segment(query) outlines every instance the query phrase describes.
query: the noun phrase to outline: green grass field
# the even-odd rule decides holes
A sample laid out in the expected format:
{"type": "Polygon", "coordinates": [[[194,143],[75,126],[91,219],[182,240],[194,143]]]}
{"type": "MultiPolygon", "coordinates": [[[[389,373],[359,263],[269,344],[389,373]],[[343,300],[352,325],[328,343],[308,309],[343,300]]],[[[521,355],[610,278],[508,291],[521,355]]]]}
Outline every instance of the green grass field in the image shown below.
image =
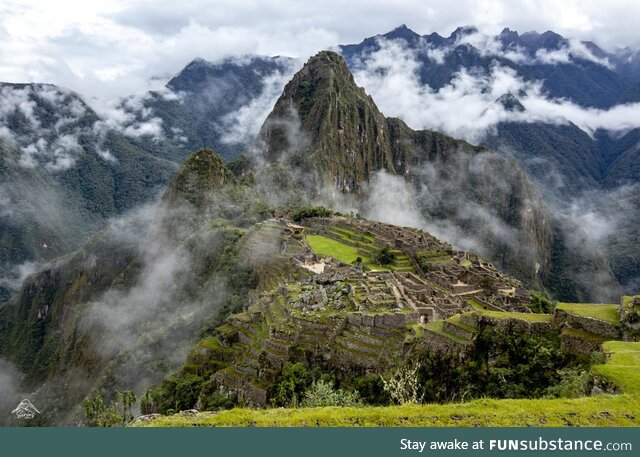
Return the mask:
{"type": "Polygon", "coordinates": [[[165,416],[144,422],[138,422],[133,426],[170,427],[209,426],[230,427],[282,427],[293,426],[316,427],[404,426],[415,427],[435,426],[458,427],[481,426],[640,426],[640,395],[600,396],[574,399],[526,400],[502,400],[482,399],[464,403],[352,408],[348,407],[254,409],[240,408],[218,412],[165,416]]]}
{"type": "Polygon", "coordinates": [[[513,312],[505,312],[481,309],[476,309],[476,312],[480,315],[498,319],[507,319],[509,318],[523,320],[529,322],[551,322],[553,316],[549,314],[523,313],[513,312]]]}
{"type": "Polygon", "coordinates": [[[307,235],[306,239],[309,246],[314,251],[319,254],[330,256],[344,263],[351,264],[355,261],[357,257],[361,257],[364,263],[371,263],[371,259],[358,253],[357,248],[339,242],[333,239],[320,235],[307,235]]]}
{"type": "Polygon", "coordinates": [[[383,271],[394,270],[413,270],[413,266],[382,266],[373,261],[371,258],[358,253],[358,249],[354,247],[331,238],[320,235],[314,235],[310,234],[306,236],[306,240],[310,248],[318,254],[330,256],[346,264],[352,264],[359,257],[363,260],[363,265],[370,270],[379,270],[383,271]]]}
{"type": "Polygon", "coordinates": [[[640,342],[607,341],[603,345],[603,350],[607,353],[608,359],[605,365],[597,365],[593,367],[593,371],[597,374],[609,380],[621,388],[623,392],[640,396],[640,342]]]}
{"type": "Polygon", "coordinates": [[[557,309],[579,316],[595,318],[615,324],[619,324],[620,320],[617,311],[620,306],[613,304],[596,304],[574,303],[558,303],[557,309]]]}

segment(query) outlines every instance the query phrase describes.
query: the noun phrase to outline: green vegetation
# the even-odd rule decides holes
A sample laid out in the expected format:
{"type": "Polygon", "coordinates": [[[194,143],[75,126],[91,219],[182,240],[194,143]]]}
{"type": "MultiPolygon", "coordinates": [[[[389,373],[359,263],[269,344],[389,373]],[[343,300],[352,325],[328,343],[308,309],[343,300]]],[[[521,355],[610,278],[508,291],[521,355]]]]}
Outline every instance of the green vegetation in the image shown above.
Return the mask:
{"type": "Polygon", "coordinates": [[[377,253],[375,260],[379,265],[383,266],[387,266],[391,264],[395,259],[395,254],[391,250],[391,246],[385,246],[377,253]]]}
{"type": "Polygon", "coordinates": [[[528,306],[533,312],[537,313],[541,313],[552,314],[557,304],[550,300],[537,291],[530,291],[531,295],[531,301],[528,306]]]}
{"type": "Polygon", "coordinates": [[[371,259],[360,254],[358,252],[357,248],[339,242],[333,239],[320,235],[306,235],[307,242],[314,251],[320,254],[330,256],[346,264],[353,264],[358,257],[366,264],[371,263],[371,259]]]}
{"type": "Polygon", "coordinates": [[[294,222],[301,222],[304,218],[323,217],[330,217],[333,213],[332,211],[324,207],[320,206],[313,207],[303,207],[297,211],[293,214],[292,218],[294,222]]]}
{"type": "Polygon", "coordinates": [[[476,309],[476,311],[479,315],[497,319],[516,319],[525,321],[530,322],[551,322],[553,317],[552,315],[548,314],[524,313],[495,311],[484,309],[476,309]]]}
{"type": "Polygon", "coordinates": [[[640,410],[640,396],[623,395],[619,396],[601,395],[593,397],[575,399],[519,400],[501,400],[481,399],[463,403],[416,405],[409,404],[390,407],[343,407],[272,409],[261,410],[251,409],[235,409],[213,413],[201,413],[194,415],[174,415],[137,423],[133,426],[171,427],[208,426],[243,427],[329,426],[336,427],[374,427],[378,426],[397,427],[428,427],[435,426],[458,427],[489,426],[493,427],[534,426],[556,427],[561,426],[640,426],[640,415],[629,412],[640,410]]]}
{"type": "MultiPolygon", "coordinates": [[[[430,251],[423,250],[415,253],[415,259],[421,269],[425,272],[429,271],[433,263],[438,263],[452,261],[451,257],[447,253],[443,251],[436,250],[430,251]]],[[[465,259],[466,265],[462,265],[465,266],[471,265],[469,261],[465,259]]]]}
{"type": "Polygon", "coordinates": [[[603,345],[603,349],[607,355],[607,362],[603,365],[597,365],[592,368],[595,373],[609,380],[621,388],[623,392],[635,395],[635,398],[640,398],[640,342],[607,341],[603,345]]]}
{"type": "Polygon", "coordinates": [[[335,389],[330,382],[320,379],[312,384],[305,392],[301,407],[307,407],[311,408],[315,407],[338,406],[346,407],[361,406],[362,401],[358,392],[352,392],[341,389],[335,389]]]}
{"type": "Polygon", "coordinates": [[[614,324],[620,324],[620,319],[617,313],[619,306],[612,304],[596,304],[574,303],[558,303],[557,308],[558,309],[574,315],[599,319],[614,324]]]}
{"type": "Polygon", "coordinates": [[[446,337],[461,344],[467,345],[472,342],[464,339],[452,334],[445,331],[443,327],[445,322],[441,320],[437,320],[426,324],[425,328],[433,332],[446,337]]]}
{"type": "Polygon", "coordinates": [[[306,234],[306,240],[310,248],[316,253],[332,257],[346,264],[359,264],[370,270],[411,270],[413,269],[406,255],[399,256],[387,246],[381,249],[375,259],[373,259],[360,253],[358,248],[341,242],[335,239],[320,235],[306,234]],[[401,260],[405,263],[399,265],[401,266],[396,266],[393,262],[401,260]],[[380,263],[381,261],[385,264],[380,263]]]}
{"type": "Polygon", "coordinates": [[[134,417],[132,413],[132,409],[136,402],[136,394],[131,390],[127,390],[122,392],[116,390],[116,398],[107,406],[102,395],[98,394],[94,399],[86,398],[84,402],[85,417],[89,426],[109,427],[122,426],[132,421],[134,417]]]}

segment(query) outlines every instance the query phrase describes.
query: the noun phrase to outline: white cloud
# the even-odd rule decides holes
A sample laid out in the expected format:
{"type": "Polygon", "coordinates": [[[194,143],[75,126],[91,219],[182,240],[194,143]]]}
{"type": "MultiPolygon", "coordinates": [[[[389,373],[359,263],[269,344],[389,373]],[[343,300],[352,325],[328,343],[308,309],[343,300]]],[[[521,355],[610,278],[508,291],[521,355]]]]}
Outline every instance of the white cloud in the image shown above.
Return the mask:
{"type": "Polygon", "coordinates": [[[275,103],[282,93],[284,87],[301,65],[301,61],[292,61],[284,71],[277,71],[268,75],[263,79],[262,84],[263,88],[261,94],[239,109],[226,115],[218,128],[221,134],[220,140],[224,143],[229,144],[249,144],[255,137],[268,115],[272,110],[275,103]]]}
{"type": "Polygon", "coordinates": [[[547,122],[559,124],[573,123],[589,134],[600,128],[612,131],[623,131],[640,126],[640,103],[621,105],[606,110],[585,108],[563,99],[551,99],[543,91],[541,82],[525,81],[512,69],[495,64],[488,75],[465,69],[457,73],[449,84],[436,91],[420,82],[418,74],[421,65],[415,51],[406,48],[403,41],[380,40],[381,49],[366,56],[354,73],[355,80],[371,95],[385,115],[403,118],[412,128],[442,131],[452,136],[477,143],[499,123],[505,121],[528,122],[547,122]],[[508,111],[498,98],[508,93],[516,95],[526,111],[508,111]]]}
{"type": "Polygon", "coordinates": [[[549,29],[580,40],[592,40],[608,48],[639,45],[636,20],[640,13],[640,3],[632,0],[609,1],[605,7],[597,0],[540,1],[462,0],[453,4],[447,0],[436,0],[421,3],[408,0],[385,2],[327,0],[312,2],[295,2],[284,0],[270,0],[257,6],[253,0],[219,0],[213,8],[209,1],[174,2],[169,0],[143,1],[124,0],[94,1],[65,0],[56,2],[43,2],[35,0],[5,0],[0,8],[0,50],[0,72],[4,80],[21,81],[43,81],[65,86],[85,95],[124,95],[148,89],[153,83],[150,77],[161,76],[165,81],[188,62],[198,56],[211,60],[242,54],[286,55],[303,59],[322,49],[341,43],[358,42],[364,37],[386,32],[403,22],[421,34],[436,32],[447,35],[459,25],[472,24],[489,34],[497,34],[505,25],[520,31],[549,29]]]}

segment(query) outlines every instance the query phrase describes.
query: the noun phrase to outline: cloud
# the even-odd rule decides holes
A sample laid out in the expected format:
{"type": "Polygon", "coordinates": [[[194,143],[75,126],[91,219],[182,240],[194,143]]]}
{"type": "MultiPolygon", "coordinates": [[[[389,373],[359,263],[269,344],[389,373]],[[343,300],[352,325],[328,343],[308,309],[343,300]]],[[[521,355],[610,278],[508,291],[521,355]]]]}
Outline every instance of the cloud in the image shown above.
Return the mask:
{"type": "Polygon", "coordinates": [[[565,63],[573,62],[577,59],[588,60],[613,70],[613,66],[607,58],[602,58],[595,56],[589,48],[581,41],[574,39],[569,39],[567,43],[559,49],[555,50],[539,49],[536,53],[534,61],[536,63],[544,63],[548,64],[565,63]]]}
{"type": "MultiPolygon", "coordinates": [[[[147,106],[146,102],[153,96],[149,91],[143,94],[131,95],[122,99],[92,99],[92,107],[101,118],[93,124],[93,132],[103,139],[109,131],[114,130],[126,136],[134,138],[145,136],[160,140],[164,138],[164,131],[162,119],[154,115],[153,109],[147,106]]],[[[152,92],[166,100],[179,101],[182,97],[165,87],[161,90],[152,92]]]]}
{"type": "Polygon", "coordinates": [[[75,157],[80,149],[78,137],[80,125],[86,113],[85,107],[73,94],[65,90],[45,85],[29,85],[24,87],[4,85],[0,87],[0,135],[23,152],[18,162],[25,168],[32,168],[42,165],[49,171],[54,172],[65,170],[73,166],[75,162],[75,157]]]}
{"type": "Polygon", "coordinates": [[[6,423],[10,417],[11,411],[20,403],[19,392],[19,385],[21,377],[19,373],[12,364],[0,357],[0,426],[6,423]]]}
{"type": "Polygon", "coordinates": [[[600,128],[612,131],[625,131],[640,126],[640,103],[621,105],[605,110],[593,108],[584,108],[564,99],[552,99],[544,92],[540,81],[526,81],[513,70],[495,62],[488,75],[473,69],[464,69],[455,74],[451,83],[437,90],[421,84],[418,74],[422,64],[419,59],[418,51],[407,48],[404,41],[379,39],[380,49],[365,56],[361,61],[356,63],[355,79],[374,99],[385,115],[401,118],[415,129],[427,129],[441,131],[455,137],[478,143],[501,122],[543,122],[559,124],[573,123],[589,134],[600,128]],[[513,111],[506,108],[499,98],[508,94],[514,95],[524,107],[525,111],[513,111]]]}
{"type": "Polygon", "coordinates": [[[231,112],[224,117],[221,123],[217,128],[221,134],[220,141],[226,144],[249,144],[255,137],[268,115],[272,110],[275,103],[282,93],[284,87],[301,65],[301,61],[291,61],[287,66],[285,70],[275,72],[266,76],[262,81],[262,91],[259,96],[253,99],[236,111],[231,112]]]}
{"type": "Polygon", "coordinates": [[[632,0],[609,2],[605,8],[596,0],[558,2],[552,1],[461,0],[453,6],[450,1],[438,0],[422,3],[406,0],[383,2],[326,0],[317,2],[293,2],[285,0],[270,0],[257,7],[253,0],[221,0],[214,9],[207,0],[176,3],[168,0],[150,1],[77,2],[70,0],[47,4],[33,0],[7,0],[0,8],[0,48],[3,54],[0,70],[5,80],[50,82],[68,87],[85,95],[120,96],[149,90],[153,77],[160,76],[166,80],[180,68],[197,56],[212,60],[239,54],[285,55],[304,59],[322,49],[342,43],[358,42],[364,37],[386,32],[403,23],[422,34],[434,32],[446,34],[463,24],[472,24],[489,34],[497,34],[505,25],[519,31],[550,30],[581,40],[593,40],[609,49],[628,45],[634,47],[640,45],[635,18],[640,15],[640,5],[632,0]]]}
{"type": "Polygon", "coordinates": [[[13,292],[18,291],[21,287],[25,279],[36,271],[39,265],[37,262],[28,261],[14,266],[4,277],[0,277],[0,286],[8,289],[13,292]]]}
{"type": "Polygon", "coordinates": [[[590,61],[611,69],[614,68],[607,58],[597,57],[593,53],[584,43],[577,39],[573,38],[567,39],[559,49],[548,49],[544,48],[538,49],[533,56],[529,55],[525,49],[517,46],[510,46],[505,48],[497,36],[484,33],[476,30],[475,32],[467,34],[461,34],[457,39],[455,44],[442,50],[447,54],[450,53],[458,46],[464,44],[470,45],[477,49],[481,56],[498,57],[507,59],[516,63],[529,65],[538,64],[548,64],[567,63],[574,62],[578,59],[590,61]]]}

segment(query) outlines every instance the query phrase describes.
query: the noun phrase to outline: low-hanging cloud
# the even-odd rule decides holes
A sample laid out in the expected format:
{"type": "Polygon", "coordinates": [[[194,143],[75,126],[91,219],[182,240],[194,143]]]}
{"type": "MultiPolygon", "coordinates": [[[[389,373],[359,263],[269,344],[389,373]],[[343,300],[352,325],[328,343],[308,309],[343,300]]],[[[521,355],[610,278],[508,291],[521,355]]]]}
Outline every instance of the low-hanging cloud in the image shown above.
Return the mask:
{"type": "Polygon", "coordinates": [[[217,127],[221,134],[220,141],[226,144],[249,144],[259,131],[266,118],[273,108],[275,103],[282,93],[283,88],[300,66],[301,62],[293,60],[289,62],[283,71],[278,70],[264,77],[261,83],[263,89],[259,96],[253,99],[239,109],[228,114],[223,118],[221,124],[217,127]]]}
{"type": "Polygon", "coordinates": [[[478,143],[501,122],[543,122],[559,124],[573,123],[590,135],[598,128],[616,132],[640,127],[640,103],[620,105],[608,109],[584,108],[565,99],[552,99],[544,92],[540,81],[526,81],[512,69],[502,66],[496,61],[488,74],[472,69],[464,69],[456,73],[449,84],[437,90],[421,83],[418,73],[422,64],[416,50],[407,48],[405,41],[379,39],[380,49],[364,56],[356,65],[354,76],[358,84],[364,87],[385,114],[402,118],[413,128],[437,130],[459,138],[478,143]],[[504,104],[500,98],[507,95],[517,98],[525,110],[514,110],[504,104]]]}
{"type": "Polygon", "coordinates": [[[18,405],[20,400],[19,395],[19,386],[21,377],[17,369],[10,363],[0,357],[0,426],[5,424],[10,418],[12,410],[18,405]]]}
{"type": "Polygon", "coordinates": [[[487,57],[501,57],[516,63],[529,65],[538,64],[547,64],[570,63],[580,60],[586,60],[612,69],[614,65],[605,57],[598,57],[581,41],[574,38],[565,39],[559,48],[555,49],[539,48],[533,56],[525,49],[516,45],[505,46],[497,37],[476,30],[470,33],[461,34],[455,43],[442,50],[446,54],[453,52],[457,46],[465,44],[473,46],[480,55],[487,57]]]}

